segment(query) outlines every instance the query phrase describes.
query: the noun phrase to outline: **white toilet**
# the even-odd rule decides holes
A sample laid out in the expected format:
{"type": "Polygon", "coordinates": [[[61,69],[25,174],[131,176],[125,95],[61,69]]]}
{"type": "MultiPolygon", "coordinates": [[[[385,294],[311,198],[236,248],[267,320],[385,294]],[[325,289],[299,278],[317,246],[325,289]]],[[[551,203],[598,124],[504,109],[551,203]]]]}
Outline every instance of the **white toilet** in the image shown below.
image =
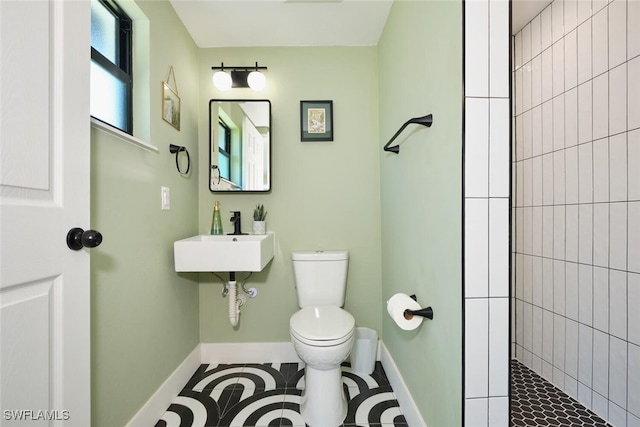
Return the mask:
{"type": "Polygon", "coordinates": [[[320,251],[316,252],[292,252],[292,258],[295,282],[300,309],[290,319],[290,333],[293,345],[298,355],[305,363],[305,385],[300,406],[302,418],[311,427],[336,427],[342,423],[347,413],[347,402],[342,387],[341,364],[350,354],[354,341],[355,322],[353,316],[341,308],[344,304],[349,253],[345,251],[320,251]]]}

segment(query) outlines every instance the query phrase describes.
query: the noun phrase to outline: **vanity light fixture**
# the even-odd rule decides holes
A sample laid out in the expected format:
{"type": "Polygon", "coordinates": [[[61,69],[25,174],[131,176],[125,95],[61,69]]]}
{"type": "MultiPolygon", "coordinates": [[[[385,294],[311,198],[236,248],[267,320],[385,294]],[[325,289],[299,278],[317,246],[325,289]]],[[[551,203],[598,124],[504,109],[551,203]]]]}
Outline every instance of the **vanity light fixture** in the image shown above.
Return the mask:
{"type": "Polygon", "coordinates": [[[211,68],[216,71],[213,76],[213,83],[216,88],[220,90],[228,90],[231,88],[245,88],[249,87],[257,91],[263,90],[266,85],[266,79],[261,70],[267,71],[267,66],[258,66],[257,61],[254,66],[225,66],[222,62],[220,67],[216,66],[211,68]]]}
{"type": "Polygon", "coordinates": [[[222,69],[213,74],[213,82],[214,86],[220,90],[226,91],[230,89],[232,85],[232,79],[230,75],[222,69]]]}

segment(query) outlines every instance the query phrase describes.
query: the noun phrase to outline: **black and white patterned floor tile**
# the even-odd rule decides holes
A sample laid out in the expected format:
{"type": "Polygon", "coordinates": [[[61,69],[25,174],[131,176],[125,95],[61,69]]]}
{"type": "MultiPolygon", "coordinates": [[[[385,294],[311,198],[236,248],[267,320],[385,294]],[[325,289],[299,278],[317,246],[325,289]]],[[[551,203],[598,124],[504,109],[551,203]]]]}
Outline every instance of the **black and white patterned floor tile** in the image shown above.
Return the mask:
{"type": "MultiPolygon", "coordinates": [[[[155,427],[239,427],[243,426],[266,427],[291,426],[300,427],[306,426],[298,410],[304,388],[303,364],[293,363],[267,364],[223,364],[215,366],[204,364],[200,366],[158,422],[155,427]]],[[[343,388],[349,401],[348,410],[343,426],[348,427],[362,426],[383,427],[408,427],[380,362],[376,362],[375,371],[370,375],[355,374],[351,369],[348,362],[342,364],[343,388]]]]}
{"type": "Polygon", "coordinates": [[[583,427],[612,427],[602,419],[543,378],[516,360],[511,360],[511,367],[512,390],[511,397],[511,425],[526,427],[556,427],[560,426],[583,427]]]}

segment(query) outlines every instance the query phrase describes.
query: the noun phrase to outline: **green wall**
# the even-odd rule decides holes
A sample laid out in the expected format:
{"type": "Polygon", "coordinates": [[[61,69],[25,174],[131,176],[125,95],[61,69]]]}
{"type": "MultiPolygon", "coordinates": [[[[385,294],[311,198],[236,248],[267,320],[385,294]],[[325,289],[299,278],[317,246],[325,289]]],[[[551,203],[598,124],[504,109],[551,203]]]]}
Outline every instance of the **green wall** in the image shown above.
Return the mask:
{"type": "Polygon", "coordinates": [[[220,200],[225,230],[232,231],[228,210],[241,210],[244,231],[250,231],[253,206],[261,202],[268,211],[267,229],[276,232],[276,257],[263,272],[254,275],[248,285],[258,288],[258,296],[242,307],[239,327],[233,330],[228,319],[227,299],[221,297],[221,282],[210,274],[200,274],[200,338],[202,342],[289,342],[289,318],[298,309],[290,255],[293,250],[348,249],[351,254],[345,308],[354,315],[357,325],[373,328],[381,332],[382,318],[380,288],[380,225],[377,55],[375,46],[365,47],[312,47],[205,49],[200,51],[200,153],[208,153],[208,100],[214,98],[270,98],[272,105],[272,192],[268,194],[233,194],[211,193],[208,188],[208,155],[200,156],[199,232],[209,233],[214,200],[220,200]],[[300,141],[300,100],[334,100],[334,142],[304,143],[300,141]],[[216,91],[211,82],[211,66],[225,64],[254,64],[267,65],[267,88],[262,92],[245,89],[234,89],[228,92],[216,91]]]}
{"type": "Polygon", "coordinates": [[[396,293],[415,294],[422,306],[433,306],[435,320],[426,322],[415,331],[403,331],[387,316],[383,316],[383,340],[400,371],[427,424],[433,426],[461,426],[462,378],[462,278],[461,245],[462,213],[462,5],[460,1],[395,1],[378,45],[380,137],[383,145],[407,119],[433,113],[433,124],[431,129],[411,124],[396,141],[401,147],[400,154],[386,153],[380,155],[382,223],[382,298],[384,302],[396,293]]]}
{"type": "Polygon", "coordinates": [[[395,1],[378,47],[306,47],[197,49],[167,1],[142,1],[137,3],[149,19],[149,124],[144,131],[161,152],[148,152],[92,129],[92,227],[102,231],[106,241],[92,252],[92,426],[124,426],[199,342],[289,342],[288,321],[297,306],[290,255],[292,250],[348,249],[351,255],[345,308],[354,315],[357,325],[376,329],[396,362],[426,422],[432,426],[461,424],[462,368],[461,306],[462,8],[460,1],[395,1]],[[258,288],[258,296],[242,307],[239,327],[229,325],[226,299],[221,297],[221,283],[211,274],[176,274],[173,270],[173,241],[209,230],[214,200],[220,200],[225,227],[231,231],[228,210],[241,210],[244,231],[250,230],[253,206],[262,202],[268,211],[267,229],[276,233],[276,257],[263,272],[254,275],[248,285],[258,288]],[[272,192],[265,194],[212,194],[208,188],[208,105],[211,98],[248,98],[272,100],[272,192]],[[335,141],[309,144],[300,141],[300,100],[324,100],[334,101],[335,141]],[[262,93],[243,88],[221,93],[211,85],[212,66],[221,64],[253,64],[267,65],[267,88],[262,93]],[[416,331],[403,332],[386,316],[385,301],[396,292],[416,293],[421,302],[434,308],[435,318],[416,331]],[[181,132],[161,120],[160,85],[173,64],[182,105],[181,132]],[[397,140],[403,146],[399,155],[383,153],[382,146],[405,120],[432,112],[435,124],[429,129],[411,127],[397,140]],[[186,145],[194,162],[188,178],[178,175],[168,144],[186,145]],[[171,211],[160,211],[160,186],[171,188],[171,211]]]}
{"type": "MultiPolygon", "coordinates": [[[[91,227],[103,232],[104,240],[101,246],[92,250],[91,273],[92,426],[112,427],[125,425],[175,369],[198,344],[198,275],[179,276],[173,270],[173,241],[197,233],[198,180],[197,163],[188,177],[183,177],[176,171],[174,156],[167,151],[170,143],[186,146],[194,160],[198,157],[198,96],[197,49],[168,2],[137,2],[149,21],[150,39],[144,59],[149,65],[148,83],[143,77],[137,84],[148,84],[147,105],[136,106],[141,111],[138,117],[150,117],[150,122],[141,129],[149,135],[148,142],[158,147],[159,152],[147,151],[94,129],[91,134],[91,227]],[[177,130],[161,119],[161,82],[165,80],[171,64],[174,69],[182,105],[181,131],[177,130]],[[168,186],[171,191],[171,211],[160,211],[160,186],[168,186]]],[[[143,45],[145,40],[135,40],[143,45]]]]}

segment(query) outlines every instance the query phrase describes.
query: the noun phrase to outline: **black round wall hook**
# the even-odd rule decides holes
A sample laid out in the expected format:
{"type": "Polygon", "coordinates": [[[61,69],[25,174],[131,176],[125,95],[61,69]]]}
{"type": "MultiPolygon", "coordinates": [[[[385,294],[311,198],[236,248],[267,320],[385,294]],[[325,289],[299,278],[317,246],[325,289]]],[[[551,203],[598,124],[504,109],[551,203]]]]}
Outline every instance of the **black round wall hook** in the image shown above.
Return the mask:
{"type": "Polygon", "coordinates": [[[169,151],[175,155],[176,168],[181,175],[188,175],[190,168],[190,158],[188,150],[184,146],[180,146],[172,144],[170,144],[169,151]],[[179,159],[179,152],[184,152],[187,157],[187,166],[186,171],[183,172],[180,168],[179,159]]]}

